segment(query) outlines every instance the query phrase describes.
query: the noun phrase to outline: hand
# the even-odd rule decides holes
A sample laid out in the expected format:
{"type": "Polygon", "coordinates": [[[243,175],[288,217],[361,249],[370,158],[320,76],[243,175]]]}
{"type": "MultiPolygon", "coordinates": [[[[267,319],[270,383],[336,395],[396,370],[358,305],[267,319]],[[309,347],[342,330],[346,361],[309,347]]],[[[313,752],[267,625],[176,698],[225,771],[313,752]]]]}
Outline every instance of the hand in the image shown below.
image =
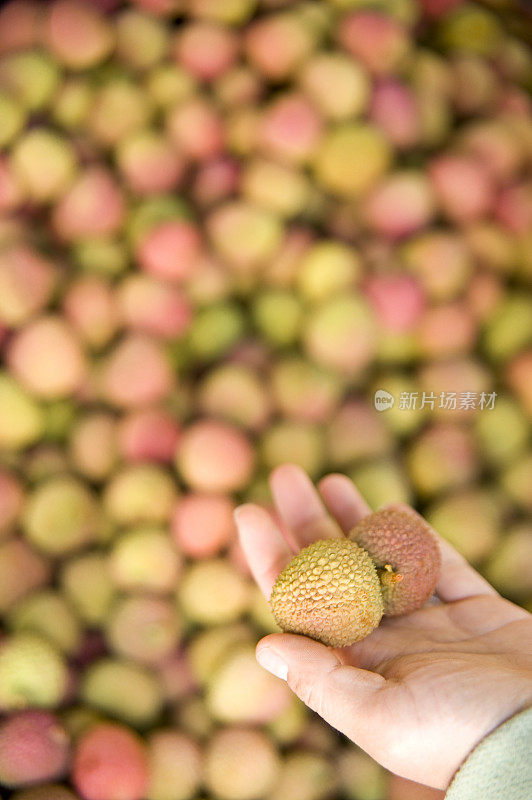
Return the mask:
{"type": "MultiPolygon", "coordinates": [[[[332,649],[301,635],[283,634],[267,635],[257,646],[257,659],[266,669],[287,680],[291,688],[307,705],[393,773],[444,790],[460,765],[477,743],[502,722],[532,703],[532,615],[503,598],[446,542],[440,539],[442,567],[436,598],[418,611],[403,617],[383,618],[378,628],[367,638],[347,648],[332,649]]],[[[267,511],[251,503],[238,507],[236,517],[241,543],[253,575],[267,599],[279,572],[299,549],[316,540],[344,535],[370,510],[347,476],[330,474],[319,482],[319,494],[301,468],[287,464],[276,469],[271,476],[271,489],[282,526],[277,526],[267,511]]]]}

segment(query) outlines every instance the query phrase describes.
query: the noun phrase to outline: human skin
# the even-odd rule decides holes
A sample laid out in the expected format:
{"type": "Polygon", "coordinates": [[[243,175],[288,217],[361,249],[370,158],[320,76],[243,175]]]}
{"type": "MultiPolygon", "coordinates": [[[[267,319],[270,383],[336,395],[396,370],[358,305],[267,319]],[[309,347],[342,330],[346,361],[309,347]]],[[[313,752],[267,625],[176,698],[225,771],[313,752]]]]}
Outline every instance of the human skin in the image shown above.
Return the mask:
{"type": "MultiPolygon", "coordinates": [[[[287,681],[290,687],[307,705],[392,772],[426,785],[445,790],[457,769],[480,740],[509,717],[532,705],[532,615],[499,595],[447,542],[438,537],[442,558],[442,568],[435,595],[424,607],[406,616],[384,619],[367,638],[349,647],[333,649],[303,636],[282,633],[265,636],[257,646],[257,657],[262,666],[287,681]]],[[[235,513],[241,544],[255,579],[267,599],[278,574],[298,550],[317,540],[345,535],[370,509],[347,476],[332,473],[319,482],[317,491],[304,471],[295,465],[285,464],[272,471],[270,482],[275,508],[283,524],[279,527],[268,512],[255,504],[242,504],[235,513]]]]}

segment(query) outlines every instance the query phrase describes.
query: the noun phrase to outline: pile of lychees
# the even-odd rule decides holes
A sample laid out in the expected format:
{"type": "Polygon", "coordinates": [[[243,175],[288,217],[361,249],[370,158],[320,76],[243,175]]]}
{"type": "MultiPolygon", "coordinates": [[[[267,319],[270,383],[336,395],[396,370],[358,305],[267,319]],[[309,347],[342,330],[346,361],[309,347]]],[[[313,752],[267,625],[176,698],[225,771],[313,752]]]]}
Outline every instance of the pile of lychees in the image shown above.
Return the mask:
{"type": "Polygon", "coordinates": [[[282,682],[260,669],[253,652],[258,637],[276,628],[269,606],[253,584],[236,539],[232,510],[244,499],[272,506],[266,477],[285,460],[299,464],[315,479],[334,469],[353,478],[374,509],[391,500],[411,503],[506,595],[530,607],[532,539],[530,419],[532,410],[532,235],[532,22],[512,1],[407,0],[11,0],[0,8],[0,794],[18,800],[367,800],[401,800],[405,787],[309,713],[282,682]]]}

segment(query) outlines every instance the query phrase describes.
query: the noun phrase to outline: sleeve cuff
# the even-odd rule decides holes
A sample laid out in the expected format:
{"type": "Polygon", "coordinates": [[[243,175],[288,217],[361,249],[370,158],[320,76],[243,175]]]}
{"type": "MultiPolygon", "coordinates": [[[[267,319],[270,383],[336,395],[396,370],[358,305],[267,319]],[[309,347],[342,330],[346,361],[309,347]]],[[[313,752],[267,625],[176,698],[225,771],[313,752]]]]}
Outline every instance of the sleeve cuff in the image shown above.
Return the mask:
{"type": "Polygon", "coordinates": [[[517,800],[530,800],[532,796],[532,707],[514,716],[502,724],[478,744],[461,766],[455,775],[445,795],[445,800],[517,800]]]}

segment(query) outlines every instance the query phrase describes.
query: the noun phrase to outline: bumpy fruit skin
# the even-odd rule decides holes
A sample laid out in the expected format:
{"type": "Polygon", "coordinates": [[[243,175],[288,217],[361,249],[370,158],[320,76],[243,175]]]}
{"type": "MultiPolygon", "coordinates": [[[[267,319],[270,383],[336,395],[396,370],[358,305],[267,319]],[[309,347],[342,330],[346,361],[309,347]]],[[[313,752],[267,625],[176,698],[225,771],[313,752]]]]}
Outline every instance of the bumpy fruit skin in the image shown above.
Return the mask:
{"type": "Polygon", "coordinates": [[[347,646],[366,637],[379,623],[383,613],[383,602],[379,580],[375,566],[367,552],[348,539],[330,539],[316,542],[300,551],[289,563],[278,577],[273,589],[270,602],[276,621],[285,632],[303,634],[334,647],[347,646]]]}
{"type": "Polygon", "coordinates": [[[388,508],[370,514],[361,520],[349,533],[349,540],[354,541],[368,552],[377,568],[381,584],[384,606],[384,614],[388,616],[396,616],[409,613],[421,607],[433,593],[439,576],[441,559],[437,541],[430,527],[421,516],[411,509],[388,508]]]}

